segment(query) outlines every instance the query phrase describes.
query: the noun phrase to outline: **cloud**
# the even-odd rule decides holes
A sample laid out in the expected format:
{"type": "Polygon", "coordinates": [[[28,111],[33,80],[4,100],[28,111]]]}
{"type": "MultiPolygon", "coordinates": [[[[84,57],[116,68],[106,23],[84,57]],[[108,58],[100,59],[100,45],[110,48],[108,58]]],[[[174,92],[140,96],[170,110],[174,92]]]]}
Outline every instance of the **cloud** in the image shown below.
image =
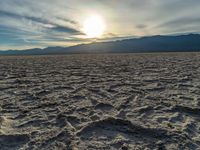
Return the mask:
{"type": "MultiPolygon", "coordinates": [[[[48,20],[44,18],[40,18],[34,17],[24,16],[16,14],[10,12],[2,11],[0,9],[0,16],[3,17],[9,17],[10,19],[12,18],[22,20],[27,20],[28,23],[33,22],[41,24],[44,27],[50,28],[56,30],[60,32],[60,31],[72,33],[80,33],[80,31],[71,27],[63,26],[59,25],[59,23],[57,23],[51,20],[48,20]]],[[[62,19],[60,16],[59,19],[65,21],[63,22],[68,22],[70,24],[76,25],[77,23],[75,21],[67,19],[62,19]]]]}
{"type": "Polygon", "coordinates": [[[143,29],[147,27],[148,26],[143,24],[140,24],[136,25],[136,28],[141,29],[143,29]]]}
{"type": "Polygon", "coordinates": [[[89,15],[97,13],[101,14],[104,18],[107,26],[107,30],[103,38],[99,39],[100,40],[123,39],[123,37],[130,37],[160,34],[186,33],[187,32],[200,33],[200,19],[199,15],[200,11],[200,0],[166,0],[168,1],[160,0],[128,0],[124,1],[114,0],[73,0],[75,1],[67,0],[32,0],[34,1],[26,0],[0,0],[0,47],[10,46],[23,47],[43,47],[57,44],[62,45],[71,45],[84,42],[90,42],[90,39],[84,39],[81,29],[82,24],[85,18],[89,15]],[[113,33],[115,34],[108,34],[113,33]]]}
{"type": "MultiPolygon", "coordinates": [[[[17,45],[22,45],[26,46],[27,44],[31,44],[40,47],[47,43],[47,41],[52,41],[52,39],[56,41],[60,41],[64,42],[63,38],[68,36],[68,37],[76,35],[82,35],[81,31],[78,28],[76,29],[77,22],[70,19],[59,17],[52,19],[39,17],[39,16],[24,15],[17,13],[6,11],[0,10],[0,25],[1,29],[0,38],[1,38],[0,43],[5,45],[7,42],[7,45],[11,46],[11,44],[14,45],[19,46],[17,45]]],[[[44,45],[49,46],[49,42],[48,45],[44,45]]],[[[67,42],[67,40],[64,41],[67,42]]]]}
{"type": "Polygon", "coordinates": [[[55,26],[57,27],[53,27],[50,29],[60,32],[64,32],[74,34],[80,34],[82,33],[78,30],[72,28],[60,26],[55,26]]]}

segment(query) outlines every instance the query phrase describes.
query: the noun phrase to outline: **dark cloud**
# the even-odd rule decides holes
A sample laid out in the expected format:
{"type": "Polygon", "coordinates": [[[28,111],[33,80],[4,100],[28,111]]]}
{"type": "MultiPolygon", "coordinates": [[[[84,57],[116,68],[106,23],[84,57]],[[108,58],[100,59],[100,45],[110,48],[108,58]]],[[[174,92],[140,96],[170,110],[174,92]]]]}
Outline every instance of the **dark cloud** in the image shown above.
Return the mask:
{"type": "Polygon", "coordinates": [[[75,25],[79,24],[77,22],[68,18],[69,19],[62,17],[57,17],[57,19],[64,20],[62,21],[69,22],[71,24],[75,25]]]}
{"type": "Polygon", "coordinates": [[[18,15],[13,13],[0,10],[0,15],[1,17],[5,16],[17,18],[18,18],[22,17],[18,15]]]}
{"type": "Polygon", "coordinates": [[[141,29],[143,29],[147,27],[148,26],[143,24],[140,24],[136,25],[136,28],[141,29]]]}
{"type": "Polygon", "coordinates": [[[61,26],[56,25],[58,26],[50,28],[50,30],[53,30],[59,32],[65,32],[71,34],[82,34],[80,31],[73,28],[61,26]]]}
{"type": "MultiPolygon", "coordinates": [[[[0,10],[0,16],[6,16],[18,19],[27,19],[25,20],[30,21],[48,25],[52,25],[54,27],[50,28],[49,27],[49,31],[51,29],[55,31],[62,32],[66,32],[70,34],[80,34],[82,33],[78,30],[74,28],[65,26],[62,26],[57,23],[52,22],[54,21],[43,19],[45,18],[40,18],[27,16],[23,16],[9,12],[3,11],[0,10]]],[[[62,18],[62,21],[69,22],[71,24],[72,24],[76,25],[77,23],[77,22],[72,20],[59,17],[57,17],[61,20],[62,18]]]]}

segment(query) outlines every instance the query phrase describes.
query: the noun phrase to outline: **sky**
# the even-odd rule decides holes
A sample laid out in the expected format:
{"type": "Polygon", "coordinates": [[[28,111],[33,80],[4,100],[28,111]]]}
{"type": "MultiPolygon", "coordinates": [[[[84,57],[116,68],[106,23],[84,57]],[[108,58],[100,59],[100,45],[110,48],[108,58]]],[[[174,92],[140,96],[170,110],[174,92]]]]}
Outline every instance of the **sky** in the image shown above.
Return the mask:
{"type": "Polygon", "coordinates": [[[112,40],[136,37],[156,35],[186,34],[189,33],[200,33],[200,0],[0,0],[0,50],[17,49],[42,48],[50,46],[68,46],[91,42],[102,41],[108,41],[112,40]],[[106,29],[101,37],[95,38],[87,38],[86,34],[82,31],[84,22],[90,15],[97,15],[102,17],[105,23],[106,29]]]}

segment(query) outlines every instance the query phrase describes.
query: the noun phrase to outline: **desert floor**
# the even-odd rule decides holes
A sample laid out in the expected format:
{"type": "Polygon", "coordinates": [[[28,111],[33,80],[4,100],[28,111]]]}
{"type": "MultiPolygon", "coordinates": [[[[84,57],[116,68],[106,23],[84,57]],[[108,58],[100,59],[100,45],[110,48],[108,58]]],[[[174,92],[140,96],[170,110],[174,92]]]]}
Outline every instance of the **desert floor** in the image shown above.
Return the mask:
{"type": "Polygon", "coordinates": [[[3,150],[62,150],[94,150],[98,149],[105,150],[136,150],[146,150],[151,149],[166,150],[179,150],[200,149],[200,53],[174,53],[158,54],[128,54],[82,55],[48,56],[0,56],[0,149],[3,150]]]}

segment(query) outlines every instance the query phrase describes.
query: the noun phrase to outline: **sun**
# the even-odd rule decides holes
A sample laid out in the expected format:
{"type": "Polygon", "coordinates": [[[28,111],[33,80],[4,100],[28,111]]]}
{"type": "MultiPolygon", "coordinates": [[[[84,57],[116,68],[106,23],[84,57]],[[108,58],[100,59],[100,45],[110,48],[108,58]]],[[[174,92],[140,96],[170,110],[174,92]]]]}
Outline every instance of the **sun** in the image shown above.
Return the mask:
{"type": "Polygon", "coordinates": [[[84,21],[83,26],[83,31],[87,36],[89,38],[98,38],[102,36],[105,30],[105,23],[104,19],[100,16],[96,15],[94,15],[89,17],[84,21]]]}

